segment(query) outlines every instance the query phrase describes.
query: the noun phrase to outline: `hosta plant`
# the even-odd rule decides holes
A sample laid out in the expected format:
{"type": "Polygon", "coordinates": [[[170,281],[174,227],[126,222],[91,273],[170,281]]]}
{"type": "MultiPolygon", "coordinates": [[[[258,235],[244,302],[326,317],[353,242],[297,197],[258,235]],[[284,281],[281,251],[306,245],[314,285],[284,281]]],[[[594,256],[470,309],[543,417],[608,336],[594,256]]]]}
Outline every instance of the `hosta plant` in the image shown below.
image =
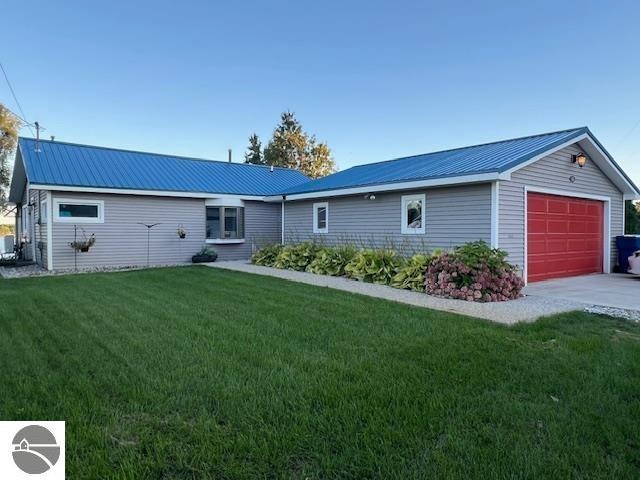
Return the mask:
{"type": "Polygon", "coordinates": [[[358,252],[350,262],[345,266],[345,274],[350,278],[356,279],[361,281],[386,285],[390,284],[391,280],[403,263],[402,259],[394,250],[378,250],[366,249],[358,252]]]}
{"type": "Polygon", "coordinates": [[[311,273],[335,276],[345,276],[345,266],[353,259],[357,252],[356,248],[352,246],[343,246],[341,247],[326,247],[318,250],[315,257],[310,264],[306,267],[306,271],[311,273]]]}
{"type": "Polygon", "coordinates": [[[256,265],[267,266],[273,266],[275,262],[278,255],[282,249],[282,245],[278,244],[269,245],[260,249],[254,253],[251,259],[251,263],[256,265]]]}
{"type": "Polygon", "coordinates": [[[304,271],[308,265],[312,262],[320,248],[312,243],[307,242],[296,245],[288,245],[283,247],[278,254],[274,263],[273,266],[277,268],[304,271]]]}
{"type": "Polygon", "coordinates": [[[435,251],[432,255],[424,254],[415,254],[401,267],[393,277],[390,285],[396,288],[407,289],[420,292],[424,291],[425,285],[425,274],[428,267],[431,263],[433,259],[440,255],[440,251],[435,251]]]}

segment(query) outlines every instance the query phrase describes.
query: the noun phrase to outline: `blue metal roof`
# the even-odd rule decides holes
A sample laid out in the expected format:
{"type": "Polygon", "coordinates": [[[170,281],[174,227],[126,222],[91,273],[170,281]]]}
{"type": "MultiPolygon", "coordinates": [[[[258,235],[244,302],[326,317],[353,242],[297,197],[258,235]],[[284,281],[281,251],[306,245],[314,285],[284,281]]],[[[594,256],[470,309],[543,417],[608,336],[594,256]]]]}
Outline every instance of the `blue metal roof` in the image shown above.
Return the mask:
{"type": "Polygon", "coordinates": [[[357,166],[310,182],[289,188],[285,193],[289,194],[306,193],[391,183],[461,176],[505,171],[567,141],[589,132],[587,127],[560,131],[431,153],[424,154],[357,166]]]}
{"type": "Polygon", "coordinates": [[[275,167],[272,173],[269,167],[240,163],[233,163],[123,150],[53,141],[39,140],[39,152],[36,152],[36,140],[31,138],[19,138],[19,147],[26,169],[28,181],[32,184],[83,187],[202,193],[215,193],[260,196],[276,195],[299,184],[308,182],[308,178],[299,171],[275,167]]]}

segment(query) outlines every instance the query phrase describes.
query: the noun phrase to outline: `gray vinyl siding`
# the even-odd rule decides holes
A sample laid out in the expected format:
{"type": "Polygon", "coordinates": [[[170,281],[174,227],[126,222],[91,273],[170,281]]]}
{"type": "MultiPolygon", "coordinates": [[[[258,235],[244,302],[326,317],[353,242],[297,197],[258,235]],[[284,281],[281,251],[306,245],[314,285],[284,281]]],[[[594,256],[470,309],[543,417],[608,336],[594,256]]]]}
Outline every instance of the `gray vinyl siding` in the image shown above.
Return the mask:
{"type": "MultiPolygon", "coordinates": [[[[149,264],[154,265],[177,264],[190,262],[192,256],[206,244],[205,234],[206,220],[204,199],[197,199],[109,194],[89,194],[62,192],[52,192],[53,202],[57,198],[100,200],[104,202],[104,223],[91,223],[77,224],[77,237],[82,240],[84,232],[88,238],[94,232],[97,242],[88,252],[76,254],[69,244],[74,240],[74,224],[55,222],[55,211],[53,215],[53,270],[74,269],[74,255],[78,268],[123,266],[142,266],[147,264],[147,228],[141,224],[160,223],[150,231],[149,254],[149,264]],[[181,224],[188,233],[186,238],[181,240],[177,235],[177,229],[181,224]]],[[[248,259],[254,246],[280,240],[280,204],[265,204],[261,202],[245,202],[245,244],[210,245],[218,251],[219,260],[248,259]]]]}
{"type": "Polygon", "coordinates": [[[16,245],[25,234],[22,230],[22,207],[25,205],[32,205],[29,210],[30,212],[30,231],[26,233],[29,240],[22,251],[25,259],[34,261],[38,264],[46,268],[47,266],[47,224],[41,222],[41,201],[46,200],[47,195],[47,191],[31,189],[28,193],[25,185],[22,201],[16,208],[15,227],[16,236],[15,237],[16,245]]]}
{"type": "Polygon", "coordinates": [[[32,189],[28,192],[25,186],[21,204],[17,205],[16,224],[16,243],[19,243],[26,233],[28,240],[23,249],[23,255],[26,260],[31,260],[41,265],[46,266],[46,227],[45,230],[45,245],[39,244],[41,237],[41,231],[38,222],[40,211],[40,196],[47,193],[32,189]],[[29,232],[22,232],[22,207],[29,204],[34,205],[29,208],[30,215],[29,232]],[[41,254],[40,246],[44,247],[41,254]]]}
{"type": "Polygon", "coordinates": [[[285,204],[285,243],[296,243],[308,240],[330,245],[349,243],[360,247],[383,248],[393,248],[406,255],[421,251],[427,251],[437,248],[448,249],[469,241],[483,240],[489,243],[491,235],[491,184],[471,185],[402,192],[376,193],[375,200],[365,199],[363,195],[314,200],[290,201],[285,204]],[[401,199],[403,195],[426,194],[425,215],[425,235],[401,234],[401,199]],[[313,234],[313,203],[328,201],[328,234],[313,234]]]}
{"type": "Polygon", "coordinates": [[[617,264],[617,251],[615,245],[615,236],[623,234],[623,195],[590,158],[582,169],[571,163],[571,155],[582,152],[579,146],[575,144],[545,157],[536,162],[513,173],[510,181],[500,181],[499,188],[499,247],[509,252],[508,260],[523,269],[524,265],[525,238],[525,186],[530,186],[571,192],[610,197],[611,201],[610,219],[611,231],[611,267],[617,264]],[[569,180],[572,175],[576,178],[573,184],[569,180]]]}
{"type": "Polygon", "coordinates": [[[35,204],[33,217],[35,237],[36,262],[40,265],[46,268],[47,266],[47,226],[46,221],[42,219],[41,202],[46,201],[47,191],[41,190],[32,192],[32,197],[35,204]]]}

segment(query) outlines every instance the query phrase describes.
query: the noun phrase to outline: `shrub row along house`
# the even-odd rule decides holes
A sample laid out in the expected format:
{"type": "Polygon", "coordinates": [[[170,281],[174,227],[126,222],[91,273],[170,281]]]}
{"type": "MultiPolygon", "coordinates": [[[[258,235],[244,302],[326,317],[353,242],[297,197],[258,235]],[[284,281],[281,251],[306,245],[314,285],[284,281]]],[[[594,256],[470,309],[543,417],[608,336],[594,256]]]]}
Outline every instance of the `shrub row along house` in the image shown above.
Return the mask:
{"type": "Polygon", "coordinates": [[[19,140],[9,200],[17,205],[17,238],[23,240],[23,254],[50,270],[77,267],[145,265],[148,256],[153,265],[185,262],[206,243],[216,247],[220,260],[247,259],[255,249],[270,243],[290,243],[311,240],[327,244],[353,243],[371,248],[392,246],[406,252],[446,248],[481,239],[508,252],[508,258],[528,281],[610,271],[615,267],[615,236],[624,234],[624,200],[640,197],[640,191],[589,130],[585,127],[361,165],[313,181],[295,170],[188,158],[24,138],[19,140]],[[89,252],[77,254],[69,243],[94,233],[96,241],[89,252]],[[178,228],[186,232],[185,238],[178,237],[178,228]]]}

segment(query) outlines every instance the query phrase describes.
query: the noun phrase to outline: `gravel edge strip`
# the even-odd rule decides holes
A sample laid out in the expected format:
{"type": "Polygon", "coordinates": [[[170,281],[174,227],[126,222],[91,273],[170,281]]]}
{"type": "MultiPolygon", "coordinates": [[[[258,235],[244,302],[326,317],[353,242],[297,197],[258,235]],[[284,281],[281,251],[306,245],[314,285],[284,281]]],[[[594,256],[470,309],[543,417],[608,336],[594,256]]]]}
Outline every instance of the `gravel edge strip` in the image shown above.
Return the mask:
{"type": "Polygon", "coordinates": [[[210,267],[269,276],[311,285],[330,288],[425,308],[455,313],[480,318],[507,325],[511,325],[521,322],[532,322],[541,317],[566,312],[585,309],[583,304],[544,297],[526,296],[519,299],[505,302],[481,303],[435,297],[422,293],[398,289],[387,286],[360,282],[340,277],[334,277],[253,265],[244,261],[222,261],[203,265],[210,267]]]}

